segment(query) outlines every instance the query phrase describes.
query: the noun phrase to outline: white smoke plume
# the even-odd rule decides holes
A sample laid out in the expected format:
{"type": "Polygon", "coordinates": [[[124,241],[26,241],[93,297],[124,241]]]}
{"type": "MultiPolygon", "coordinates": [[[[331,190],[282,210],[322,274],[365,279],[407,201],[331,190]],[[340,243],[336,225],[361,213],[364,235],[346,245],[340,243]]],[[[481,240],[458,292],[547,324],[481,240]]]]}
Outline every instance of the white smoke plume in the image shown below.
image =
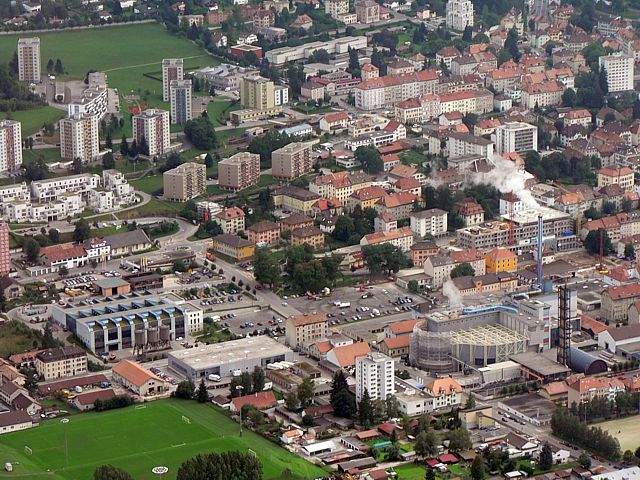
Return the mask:
{"type": "Polygon", "coordinates": [[[454,283],[450,278],[444,284],[442,288],[442,293],[449,301],[450,309],[459,308],[463,306],[463,301],[461,293],[454,283]]]}
{"type": "Polygon", "coordinates": [[[508,193],[513,192],[524,204],[528,208],[537,208],[540,206],[531,193],[525,186],[525,178],[524,171],[519,169],[516,163],[495,154],[488,160],[496,166],[488,172],[478,172],[468,175],[467,180],[473,184],[490,184],[502,193],[508,193]]]}

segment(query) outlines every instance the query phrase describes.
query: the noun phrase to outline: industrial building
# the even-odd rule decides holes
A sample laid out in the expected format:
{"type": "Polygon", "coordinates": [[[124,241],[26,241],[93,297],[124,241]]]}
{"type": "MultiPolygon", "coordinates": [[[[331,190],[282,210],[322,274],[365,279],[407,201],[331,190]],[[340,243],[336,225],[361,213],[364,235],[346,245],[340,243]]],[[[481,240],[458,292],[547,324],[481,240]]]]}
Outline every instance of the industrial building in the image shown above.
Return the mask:
{"type": "Polygon", "coordinates": [[[110,352],[131,348],[140,352],[168,346],[170,341],[189,333],[202,330],[203,326],[203,311],[174,294],[156,295],[146,292],[99,299],[88,299],[75,304],[57,305],[53,306],[53,320],[66,327],[80,339],[85,346],[95,353],[110,352]]]}
{"type": "Polygon", "coordinates": [[[242,372],[251,372],[257,366],[264,368],[269,364],[284,361],[293,362],[293,351],[269,337],[248,337],[241,339],[172,352],[168,353],[168,366],[175,371],[184,376],[193,380],[198,380],[212,374],[224,377],[235,376],[242,372]]]}
{"type": "Polygon", "coordinates": [[[512,355],[529,351],[540,352],[550,348],[550,306],[544,303],[525,299],[505,298],[504,305],[494,305],[443,312],[436,312],[427,316],[426,320],[416,325],[412,336],[410,348],[410,363],[433,373],[447,373],[461,369],[484,367],[488,365],[509,360],[512,355]]]}

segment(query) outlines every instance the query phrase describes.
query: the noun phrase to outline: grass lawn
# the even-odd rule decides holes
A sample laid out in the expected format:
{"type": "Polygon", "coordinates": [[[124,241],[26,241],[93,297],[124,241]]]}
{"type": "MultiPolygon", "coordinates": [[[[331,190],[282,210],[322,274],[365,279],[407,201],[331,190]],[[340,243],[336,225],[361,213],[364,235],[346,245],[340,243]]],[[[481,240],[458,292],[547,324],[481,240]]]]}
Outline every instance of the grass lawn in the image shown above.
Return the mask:
{"type": "Polygon", "coordinates": [[[148,203],[137,208],[125,211],[120,213],[116,213],[116,217],[121,220],[127,220],[142,217],[168,217],[175,218],[183,208],[184,204],[179,202],[162,201],[152,197],[148,203]]]}
{"type": "Polygon", "coordinates": [[[280,478],[283,471],[289,467],[299,478],[310,479],[325,475],[324,471],[248,430],[241,439],[238,435],[238,425],[214,409],[213,405],[172,399],[146,403],[144,409],[129,408],[99,413],[88,413],[74,416],[66,426],[56,419],[43,422],[38,428],[4,435],[0,450],[5,461],[19,461],[13,473],[32,480],[92,479],[93,472],[98,465],[109,463],[127,470],[138,480],[156,480],[151,470],[154,466],[163,465],[170,468],[164,479],[175,479],[178,468],[183,461],[200,453],[218,452],[232,450],[246,451],[250,448],[257,453],[264,466],[264,479],[269,480],[280,478]],[[65,427],[68,446],[69,466],[65,466],[65,427]],[[25,444],[33,450],[33,455],[27,457],[24,453],[25,444]],[[189,417],[190,423],[183,422],[182,416],[189,417]]]}
{"type": "Polygon", "coordinates": [[[5,358],[13,354],[25,351],[39,346],[39,340],[35,333],[22,324],[17,324],[13,322],[8,322],[0,326],[0,356],[5,358]]]}
{"type": "Polygon", "coordinates": [[[425,478],[426,470],[424,467],[416,464],[406,464],[400,466],[394,467],[395,472],[396,472],[399,479],[408,480],[422,480],[425,478]]]}
{"type": "Polygon", "coordinates": [[[163,174],[156,174],[154,175],[148,174],[143,177],[139,179],[129,181],[130,184],[137,190],[145,192],[151,194],[157,193],[161,193],[163,189],[163,174]]]}
{"type": "Polygon", "coordinates": [[[208,116],[215,127],[224,126],[229,118],[230,112],[241,109],[243,107],[238,103],[234,103],[226,97],[216,97],[213,101],[208,104],[208,116]]]}
{"type": "Polygon", "coordinates": [[[628,449],[634,451],[638,447],[640,436],[640,424],[639,418],[637,415],[624,418],[612,420],[594,425],[606,431],[616,438],[620,441],[621,450],[624,451],[628,449]]]}
{"type": "Polygon", "coordinates": [[[57,148],[37,149],[32,150],[24,149],[23,152],[23,163],[27,164],[35,162],[37,159],[41,158],[47,163],[51,163],[58,162],[62,161],[60,154],[60,149],[56,147],[57,148]]]}
{"type": "MultiPolygon", "coordinates": [[[[22,126],[22,134],[23,138],[33,134],[40,130],[45,122],[49,122],[54,123],[67,116],[66,111],[52,107],[46,106],[34,109],[17,111],[8,113],[6,112],[0,112],[0,118],[4,119],[8,116],[17,121],[21,122],[22,126]]],[[[0,59],[4,54],[2,45],[6,37],[0,36],[0,59]]]]}
{"type": "MultiPolygon", "coordinates": [[[[266,187],[273,185],[278,184],[278,180],[276,180],[273,176],[269,175],[261,175],[258,184],[250,187],[242,191],[243,194],[248,195],[253,194],[266,187]]],[[[217,185],[209,185],[207,188],[208,193],[215,195],[227,194],[231,192],[222,189],[217,185]]]]}

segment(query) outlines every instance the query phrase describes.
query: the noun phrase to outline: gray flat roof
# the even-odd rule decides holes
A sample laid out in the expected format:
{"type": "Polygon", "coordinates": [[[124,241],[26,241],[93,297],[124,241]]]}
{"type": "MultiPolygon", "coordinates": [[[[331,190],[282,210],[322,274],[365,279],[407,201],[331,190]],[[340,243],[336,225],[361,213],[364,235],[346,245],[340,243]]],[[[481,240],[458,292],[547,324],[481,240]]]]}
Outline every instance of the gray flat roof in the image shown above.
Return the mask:
{"type": "Polygon", "coordinates": [[[95,281],[93,283],[100,288],[104,289],[105,288],[114,288],[122,286],[125,286],[129,284],[128,282],[120,278],[105,278],[103,279],[98,279],[95,281]]]}
{"type": "Polygon", "coordinates": [[[531,370],[544,375],[552,375],[571,371],[568,367],[563,366],[541,354],[533,352],[526,352],[519,354],[513,355],[509,358],[531,370]]]}
{"type": "Polygon", "coordinates": [[[183,363],[196,370],[211,368],[224,364],[247,359],[254,359],[268,357],[273,357],[291,352],[289,348],[268,337],[260,336],[262,337],[252,337],[235,340],[193,348],[171,352],[167,355],[171,358],[183,363]]]}

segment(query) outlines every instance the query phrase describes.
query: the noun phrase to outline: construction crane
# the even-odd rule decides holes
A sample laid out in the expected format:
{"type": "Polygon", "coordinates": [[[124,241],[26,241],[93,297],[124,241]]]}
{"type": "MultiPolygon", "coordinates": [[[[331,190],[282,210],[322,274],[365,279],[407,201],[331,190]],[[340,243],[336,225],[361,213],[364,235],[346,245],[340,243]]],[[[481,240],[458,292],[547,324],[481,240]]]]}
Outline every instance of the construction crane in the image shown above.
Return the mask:
{"type": "Polygon", "coordinates": [[[608,273],[608,269],[605,265],[603,260],[604,254],[604,229],[600,227],[599,232],[599,263],[597,267],[597,271],[602,274],[608,273]]]}
{"type": "Polygon", "coordinates": [[[509,195],[509,235],[508,244],[511,246],[515,245],[514,222],[514,206],[516,197],[512,190],[509,195]]]}

